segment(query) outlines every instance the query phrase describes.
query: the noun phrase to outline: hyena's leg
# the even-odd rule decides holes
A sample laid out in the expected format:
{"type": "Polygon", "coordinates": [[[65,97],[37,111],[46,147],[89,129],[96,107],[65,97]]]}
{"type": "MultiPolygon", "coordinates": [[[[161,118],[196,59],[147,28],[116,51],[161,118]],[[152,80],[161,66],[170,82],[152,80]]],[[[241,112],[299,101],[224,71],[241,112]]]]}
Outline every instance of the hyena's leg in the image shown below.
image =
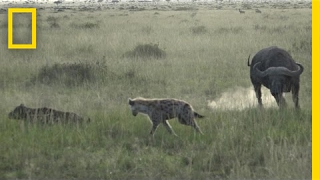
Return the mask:
{"type": "Polygon", "coordinates": [[[154,135],[155,132],[159,124],[153,124],[151,131],[150,130],[150,135],[154,135]]]}
{"type": "Polygon", "coordinates": [[[178,116],[178,121],[182,124],[192,126],[198,133],[203,134],[196,122],[195,123],[194,116],[190,114],[188,117],[178,116]]]}
{"type": "Polygon", "coordinates": [[[194,120],[193,118],[193,123],[191,123],[191,126],[199,133],[203,135],[202,131],[201,130],[197,124],[194,120]]]}
{"type": "Polygon", "coordinates": [[[157,128],[161,121],[160,122],[161,119],[155,115],[154,115],[151,117],[150,118],[153,125],[151,131],[150,130],[150,135],[154,135],[155,132],[157,128]]]}
{"type": "Polygon", "coordinates": [[[163,124],[170,134],[175,135],[173,136],[177,136],[176,133],[175,133],[167,120],[165,120],[164,119],[163,124]]]}

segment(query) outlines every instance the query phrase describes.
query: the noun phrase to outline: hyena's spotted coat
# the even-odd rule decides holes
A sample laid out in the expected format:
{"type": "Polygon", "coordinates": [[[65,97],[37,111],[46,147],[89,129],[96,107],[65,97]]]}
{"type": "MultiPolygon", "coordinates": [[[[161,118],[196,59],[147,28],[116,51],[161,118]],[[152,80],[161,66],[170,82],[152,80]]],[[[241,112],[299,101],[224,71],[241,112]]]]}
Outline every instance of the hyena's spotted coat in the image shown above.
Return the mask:
{"type": "Polygon", "coordinates": [[[184,101],[176,99],[154,99],[137,98],[133,99],[129,99],[129,104],[131,108],[133,114],[135,117],[138,113],[142,113],[148,115],[153,125],[150,133],[152,136],[155,132],[159,124],[162,123],[169,132],[170,133],[177,136],[171,127],[167,120],[177,117],[179,122],[182,124],[191,126],[199,133],[203,134],[195,121],[195,118],[202,118],[204,117],[193,110],[192,106],[188,103],[184,101]]]}
{"type": "MultiPolygon", "coordinates": [[[[18,106],[11,112],[8,115],[10,119],[22,119],[32,123],[38,122],[44,124],[49,124],[60,123],[64,124],[71,123],[80,123],[84,122],[84,118],[74,113],[70,112],[64,112],[45,107],[41,108],[33,109],[34,108],[29,108],[21,104],[22,105],[18,106]]],[[[90,122],[90,118],[89,117],[86,121],[86,122],[90,122]]]]}

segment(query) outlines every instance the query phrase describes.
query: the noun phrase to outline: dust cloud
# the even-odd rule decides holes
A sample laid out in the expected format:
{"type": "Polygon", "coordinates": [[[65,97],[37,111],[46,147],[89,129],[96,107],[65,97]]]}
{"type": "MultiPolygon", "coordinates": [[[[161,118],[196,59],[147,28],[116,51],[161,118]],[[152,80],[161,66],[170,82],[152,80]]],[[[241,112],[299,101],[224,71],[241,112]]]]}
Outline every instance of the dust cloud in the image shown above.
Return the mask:
{"type": "MultiPolygon", "coordinates": [[[[217,99],[212,101],[208,101],[208,106],[213,109],[216,110],[239,110],[239,111],[243,110],[247,108],[253,108],[258,106],[257,98],[253,89],[253,87],[243,88],[245,87],[237,87],[229,89],[222,93],[221,97],[217,99]]],[[[262,95],[262,101],[263,105],[265,108],[276,107],[277,105],[275,100],[268,89],[264,88],[261,89],[262,95]]]]}

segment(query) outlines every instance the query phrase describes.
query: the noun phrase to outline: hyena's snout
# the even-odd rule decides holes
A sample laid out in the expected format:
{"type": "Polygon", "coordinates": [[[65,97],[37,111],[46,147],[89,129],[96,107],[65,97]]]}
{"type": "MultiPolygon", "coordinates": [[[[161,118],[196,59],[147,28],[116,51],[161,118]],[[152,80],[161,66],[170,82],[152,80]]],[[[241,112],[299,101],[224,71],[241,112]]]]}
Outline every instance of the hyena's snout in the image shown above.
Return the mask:
{"type": "Polygon", "coordinates": [[[130,105],[131,111],[133,116],[135,116],[139,113],[138,112],[135,107],[131,106],[130,105]]]}
{"type": "Polygon", "coordinates": [[[8,118],[11,119],[21,119],[18,114],[14,113],[15,112],[11,112],[8,114],[8,118]]]}
{"type": "Polygon", "coordinates": [[[8,115],[8,118],[11,119],[13,118],[13,113],[11,111],[8,115]]]}
{"type": "Polygon", "coordinates": [[[135,116],[139,113],[138,112],[132,111],[132,115],[135,116]]]}

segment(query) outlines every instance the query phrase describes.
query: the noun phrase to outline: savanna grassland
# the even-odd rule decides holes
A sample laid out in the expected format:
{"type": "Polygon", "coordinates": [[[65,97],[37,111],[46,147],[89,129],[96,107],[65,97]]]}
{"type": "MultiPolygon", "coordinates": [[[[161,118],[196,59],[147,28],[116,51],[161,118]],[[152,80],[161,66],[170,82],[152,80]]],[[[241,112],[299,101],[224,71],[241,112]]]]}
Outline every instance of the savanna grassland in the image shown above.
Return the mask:
{"type": "MultiPolygon", "coordinates": [[[[230,3],[194,4],[107,4],[66,8],[63,4],[47,6],[37,10],[37,50],[7,50],[7,12],[0,13],[0,51],[1,57],[0,66],[0,179],[311,179],[311,5],[306,3],[295,3],[271,4],[265,3],[257,4],[230,3]],[[245,100],[243,95],[226,97],[224,103],[232,104],[242,100],[246,108],[233,109],[223,108],[213,108],[207,104],[220,98],[224,92],[237,92],[238,88],[253,89],[250,80],[247,59],[261,49],[273,45],[286,49],[298,63],[304,64],[304,71],[301,76],[300,100],[301,110],[295,111],[290,94],[285,95],[289,107],[280,111],[277,107],[274,99],[270,103],[275,106],[261,110],[255,106],[251,100],[245,100]],[[144,115],[132,116],[128,104],[128,98],[138,97],[159,98],[171,97],[185,100],[192,104],[196,111],[206,117],[197,121],[205,135],[196,134],[191,127],[182,125],[175,120],[169,121],[179,138],[171,136],[161,124],[153,138],[148,135],[152,125],[144,115]],[[22,103],[29,107],[49,107],[60,110],[73,112],[92,119],[90,124],[81,126],[61,125],[42,126],[26,124],[22,121],[8,118],[8,113],[22,103]],[[239,8],[247,12],[243,14],[238,13],[239,8]],[[263,13],[255,13],[257,7],[263,13]]],[[[24,16],[17,16],[14,20],[14,42],[30,42],[30,21],[26,21],[24,16]]],[[[267,90],[263,96],[270,96],[267,90]]]]}

